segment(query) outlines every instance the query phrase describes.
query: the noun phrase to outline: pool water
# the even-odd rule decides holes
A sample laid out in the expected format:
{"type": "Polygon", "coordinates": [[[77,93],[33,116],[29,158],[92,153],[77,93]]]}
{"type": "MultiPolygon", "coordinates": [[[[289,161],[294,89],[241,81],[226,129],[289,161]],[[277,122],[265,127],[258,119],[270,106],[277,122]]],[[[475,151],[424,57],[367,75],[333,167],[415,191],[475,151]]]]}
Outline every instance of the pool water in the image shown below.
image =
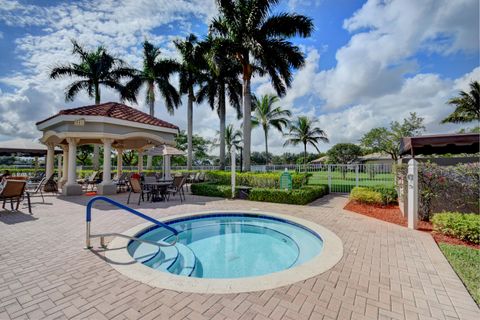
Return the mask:
{"type": "MultiPolygon", "coordinates": [[[[246,214],[224,214],[218,213],[192,217],[169,221],[167,224],[179,231],[178,242],[172,247],[161,247],[132,240],[127,249],[133,258],[149,267],[162,271],[183,276],[201,278],[238,278],[263,275],[291,268],[300,265],[321,253],[323,246],[323,241],[319,235],[305,227],[289,221],[269,216],[246,214]]],[[[142,239],[157,242],[172,243],[175,239],[167,229],[154,227],[136,236],[142,239]]]]}

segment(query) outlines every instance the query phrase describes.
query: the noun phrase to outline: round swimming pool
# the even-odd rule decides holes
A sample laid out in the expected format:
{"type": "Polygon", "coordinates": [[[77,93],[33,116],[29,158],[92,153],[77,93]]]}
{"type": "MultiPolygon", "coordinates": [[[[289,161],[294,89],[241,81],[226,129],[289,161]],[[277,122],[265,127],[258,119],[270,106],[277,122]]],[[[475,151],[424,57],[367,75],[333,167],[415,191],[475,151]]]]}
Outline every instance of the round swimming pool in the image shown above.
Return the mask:
{"type": "Polygon", "coordinates": [[[172,220],[166,223],[179,232],[178,239],[167,229],[160,227],[149,228],[136,236],[140,239],[161,244],[171,243],[177,240],[175,245],[161,247],[148,243],[136,241],[131,241],[128,247],[129,254],[136,260],[151,268],[164,272],[187,277],[204,278],[238,278],[258,276],[280,271],[300,265],[320,254],[323,247],[323,241],[320,235],[309,229],[291,221],[264,215],[242,214],[226,214],[219,213],[172,220]]]}
{"type": "Polygon", "coordinates": [[[208,293],[235,293],[267,290],[299,282],[318,275],[332,268],[343,257],[343,245],[339,237],[330,230],[310,221],[293,216],[275,213],[261,213],[253,211],[213,211],[184,214],[162,218],[158,220],[178,230],[178,240],[168,229],[145,223],[134,227],[124,232],[109,243],[105,257],[112,267],[126,276],[154,287],[185,292],[208,293]],[[128,237],[138,238],[151,243],[132,240],[128,237]],[[173,246],[158,246],[176,242],[173,246]]]}

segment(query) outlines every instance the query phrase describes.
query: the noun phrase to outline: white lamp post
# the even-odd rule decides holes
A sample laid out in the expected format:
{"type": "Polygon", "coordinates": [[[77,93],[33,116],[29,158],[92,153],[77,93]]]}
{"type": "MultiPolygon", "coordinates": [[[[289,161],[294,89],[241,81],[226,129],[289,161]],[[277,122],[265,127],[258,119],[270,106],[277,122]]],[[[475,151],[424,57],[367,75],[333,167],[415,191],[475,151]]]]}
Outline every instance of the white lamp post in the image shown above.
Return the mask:
{"type": "Polygon", "coordinates": [[[236,181],[235,183],[236,163],[236,153],[235,148],[233,145],[231,148],[231,182],[232,194],[232,198],[235,198],[235,189],[236,181]]]}

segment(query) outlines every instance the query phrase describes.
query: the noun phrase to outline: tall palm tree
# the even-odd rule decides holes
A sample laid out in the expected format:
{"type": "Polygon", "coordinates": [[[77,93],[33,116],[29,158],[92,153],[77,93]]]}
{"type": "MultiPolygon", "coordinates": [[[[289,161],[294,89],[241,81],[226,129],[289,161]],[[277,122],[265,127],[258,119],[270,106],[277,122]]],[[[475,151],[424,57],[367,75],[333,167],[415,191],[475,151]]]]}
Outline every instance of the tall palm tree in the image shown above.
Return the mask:
{"type": "Polygon", "coordinates": [[[233,146],[234,147],[238,150],[241,146],[242,138],[242,132],[239,130],[234,128],[233,124],[228,124],[230,125],[226,126],[224,136],[225,134],[225,140],[227,151],[230,152],[233,146]]]}
{"type": "Polygon", "coordinates": [[[263,128],[265,140],[266,164],[268,164],[268,132],[270,127],[273,127],[283,134],[283,129],[288,126],[291,113],[289,110],[283,110],[281,106],[274,107],[274,104],[279,100],[278,96],[272,95],[265,95],[258,99],[254,99],[254,113],[252,116],[252,127],[254,128],[260,126],[263,128]]]}
{"type": "Polygon", "coordinates": [[[195,100],[194,88],[200,81],[200,67],[203,65],[196,35],[191,34],[184,40],[176,40],[174,43],[182,58],[179,75],[180,89],[180,94],[187,94],[188,101],[187,106],[187,169],[191,171],[193,158],[193,145],[192,141],[193,137],[193,103],[195,100]]]}
{"type": "MultiPolygon", "coordinates": [[[[110,55],[104,47],[99,45],[95,51],[89,51],[82,47],[74,40],[72,40],[73,48],[72,54],[77,55],[80,59],[79,63],[72,63],[58,66],[52,69],[50,74],[50,78],[55,79],[66,76],[80,78],[67,87],[65,93],[65,101],[73,101],[76,96],[81,90],[85,90],[90,98],[95,98],[95,104],[100,104],[101,99],[100,86],[111,88],[120,93],[120,100],[128,100],[134,102],[136,101],[135,96],[120,82],[122,78],[130,78],[134,75],[135,71],[127,66],[123,61],[110,55]]],[[[93,167],[98,170],[100,149],[98,145],[94,145],[94,156],[93,167]]]]}
{"type": "Polygon", "coordinates": [[[241,98],[242,86],[239,79],[239,75],[241,72],[241,67],[239,63],[234,60],[229,59],[220,51],[216,40],[211,37],[206,37],[208,38],[199,45],[204,56],[205,65],[205,69],[202,75],[201,84],[196,97],[198,104],[207,99],[212,109],[216,108],[218,113],[220,122],[219,157],[221,170],[225,169],[225,147],[226,103],[226,94],[228,94],[230,105],[235,108],[237,114],[237,118],[241,119],[241,98]]]}
{"type": "Polygon", "coordinates": [[[453,98],[448,101],[449,104],[456,106],[455,111],[446,118],[442,120],[442,123],[456,123],[476,121],[480,121],[480,85],[478,81],[472,81],[470,84],[470,92],[460,91],[458,97],[453,98]]]}
{"type": "Polygon", "coordinates": [[[251,137],[251,79],[254,72],[268,73],[271,78],[272,84],[279,96],[284,95],[291,82],[293,68],[298,68],[304,65],[304,56],[298,47],[286,39],[296,36],[309,37],[313,30],[313,24],[310,18],[293,13],[271,13],[272,6],[277,4],[279,0],[217,0],[220,15],[212,21],[210,28],[211,32],[222,40],[222,51],[229,56],[238,60],[242,64],[243,82],[243,111],[244,163],[245,170],[250,171],[251,137]]]}
{"type": "Polygon", "coordinates": [[[307,154],[307,144],[312,145],[319,153],[320,151],[316,145],[320,142],[329,142],[327,135],[324,130],[320,129],[319,127],[315,127],[315,121],[308,118],[304,116],[299,116],[294,123],[291,124],[289,132],[286,136],[288,137],[287,141],[284,144],[284,146],[289,145],[297,145],[302,143],[304,147],[304,164],[306,164],[307,154]]]}
{"type": "Polygon", "coordinates": [[[71,84],[66,88],[65,97],[66,101],[73,101],[76,96],[81,90],[85,90],[90,97],[95,99],[95,104],[100,104],[101,99],[100,86],[104,86],[113,89],[119,93],[121,100],[126,100],[135,101],[135,97],[131,95],[120,81],[123,78],[130,78],[134,75],[134,70],[130,68],[121,60],[110,55],[104,47],[99,45],[95,51],[89,51],[82,47],[74,40],[72,40],[73,48],[72,53],[80,58],[80,63],[71,63],[54,67],[51,71],[50,78],[55,79],[66,76],[80,78],[71,84]]]}
{"type": "Polygon", "coordinates": [[[154,116],[155,99],[155,85],[164,99],[166,108],[170,114],[174,114],[174,109],[178,107],[181,102],[179,94],[174,86],[170,82],[170,76],[179,71],[180,66],[177,62],[171,59],[164,59],[160,58],[160,49],[156,47],[146,40],[143,44],[144,53],[143,60],[143,70],[136,70],[135,74],[132,79],[127,85],[128,91],[136,95],[143,84],[147,86],[146,101],[149,106],[149,112],[151,116],[154,116]]]}

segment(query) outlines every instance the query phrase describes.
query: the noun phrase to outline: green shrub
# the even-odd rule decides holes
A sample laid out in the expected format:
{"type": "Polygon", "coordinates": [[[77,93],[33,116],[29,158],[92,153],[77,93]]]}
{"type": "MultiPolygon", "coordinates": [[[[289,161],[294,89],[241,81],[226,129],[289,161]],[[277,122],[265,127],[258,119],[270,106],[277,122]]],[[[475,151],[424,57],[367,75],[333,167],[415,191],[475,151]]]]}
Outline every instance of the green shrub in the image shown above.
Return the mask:
{"type": "Polygon", "coordinates": [[[435,214],[432,219],[433,226],[435,231],[467,241],[478,244],[480,244],[480,215],[476,214],[464,214],[457,212],[445,212],[435,214]]]}
{"type": "Polygon", "coordinates": [[[298,189],[289,190],[285,190],[266,188],[252,188],[249,195],[248,199],[254,201],[260,201],[278,203],[295,204],[302,205],[307,204],[327,194],[328,194],[328,186],[324,185],[320,185],[314,186],[305,187],[298,189]]]}
{"type": "Polygon", "coordinates": [[[377,192],[381,194],[383,204],[385,204],[396,203],[398,200],[398,196],[396,188],[393,186],[377,185],[379,186],[367,187],[371,190],[377,192]]]}
{"type": "MultiPolygon", "coordinates": [[[[239,171],[236,175],[236,179],[237,185],[247,186],[251,187],[270,188],[278,188],[281,172],[262,173],[242,172],[241,174],[239,171]]],[[[206,171],[206,177],[208,181],[224,185],[229,185],[231,182],[231,173],[227,171],[206,171]]],[[[293,189],[297,189],[303,186],[306,182],[310,174],[306,173],[291,173],[292,177],[292,185],[293,189]]]]}
{"type": "Polygon", "coordinates": [[[227,185],[221,185],[213,183],[205,182],[207,183],[196,183],[191,185],[191,190],[194,195],[198,195],[216,197],[231,198],[231,187],[227,185]]]}
{"type": "Polygon", "coordinates": [[[382,195],[380,192],[374,191],[367,187],[356,187],[351,190],[350,197],[350,199],[356,201],[363,203],[374,204],[383,204],[382,195]]]}
{"type": "MultiPolygon", "coordinates": [[[[270,202],[278,203],[297,204],[301,205],[309,203],[316,199],[328,194],[328,185],[317,185],[315,186],[306,186],[299,189],[288,190],[284,190],[269,188],[251,188],[249,195],[248,200],[270,202]]],[[[227,185],[222,185],[209,182],[204,183],[199,183],[190,185],[193,194],[197,195],[228,198],[231,198],[231,187],[227,185]]]]}

